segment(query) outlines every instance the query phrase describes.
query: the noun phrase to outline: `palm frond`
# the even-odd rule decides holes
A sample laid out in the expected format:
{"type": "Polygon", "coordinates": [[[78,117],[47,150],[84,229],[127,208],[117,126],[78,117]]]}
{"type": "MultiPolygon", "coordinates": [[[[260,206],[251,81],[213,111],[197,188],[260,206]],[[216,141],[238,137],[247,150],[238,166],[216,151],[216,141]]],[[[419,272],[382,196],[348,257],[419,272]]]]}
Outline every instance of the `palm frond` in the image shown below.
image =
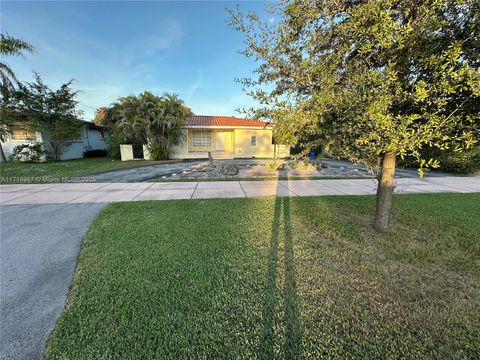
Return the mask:
{"type": "Polygon", "coordinates": [[[14,83],[18,85],[20,84],[19,80],[17,79],[15,74],[8,64],[2,61],[0,61],[0,72],[1,86],[10,90],[14,88],[14,83]]]}
{"type": "Polygon", "coordinates": [[[34,48],[31,44],[24,40],[20,38],[15,38],[6,34],[0,34],[0,56],[22,56],[24,52],[34,53],[34,48]]]}

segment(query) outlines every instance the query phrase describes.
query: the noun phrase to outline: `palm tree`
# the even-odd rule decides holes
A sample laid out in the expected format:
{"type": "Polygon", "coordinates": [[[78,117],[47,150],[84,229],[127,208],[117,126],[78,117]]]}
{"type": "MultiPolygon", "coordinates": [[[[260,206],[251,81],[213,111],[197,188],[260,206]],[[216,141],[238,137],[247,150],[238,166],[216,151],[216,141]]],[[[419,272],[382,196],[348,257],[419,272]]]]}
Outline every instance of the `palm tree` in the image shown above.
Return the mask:
{"type": "Polygon", "coordinates": [[[21,85],[14,72],[8,64],[3,60],[7,56],[23,56],[24,52],[33,53],[34,49],[32,45],[22,39],[12,37],[8,35],[0,34],[0,89],[2,97],[1,101],[0,126],[0,162],[5,162],[6,158],[1,143],[7,140],[10,134],[8,130],[8,126],[7,122],[8,116],[8,111],[7,107],[10,94],[15,90],[15,86],[19,86],[21,85]]]}
{"type": "Polygon", "coordinates": [[[143,144],[147,146],[151,155],[154,160],[168,159],[172,146],[183,138],[183,125],[186,117],[191,114],[190,109],[186,107],[181,99],[175,94],[165,94],[161,97],[156,96],[148,92],[144,92],[137,97],[133,96],[121,99],[123,103],[121,106],[119,126],[124,129],[131,129],[136,136],[143,144]]]}
{"type": "Polygon", "coordinates": [[[9,90],[15,89],[15,85],[21,85],[17,78],[15,74],[8,64],[3,60],[4,57],[9,56],[22,56],[26,52],[33,53],[34,49],[32,45],[22,39],[12,37],[8,35],[0,34],[0,56],[3,58],[0,61],[0,79],[2,88],[9,90]]]}

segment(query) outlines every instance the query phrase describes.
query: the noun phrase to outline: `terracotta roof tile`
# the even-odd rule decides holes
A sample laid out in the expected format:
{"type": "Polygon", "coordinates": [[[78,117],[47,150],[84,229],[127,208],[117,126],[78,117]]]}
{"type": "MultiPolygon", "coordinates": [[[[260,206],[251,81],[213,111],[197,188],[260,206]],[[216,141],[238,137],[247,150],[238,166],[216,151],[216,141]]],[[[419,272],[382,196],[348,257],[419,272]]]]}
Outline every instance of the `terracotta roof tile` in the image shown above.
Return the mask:
{"type": "Polygon", "coordinates": [[[253,120],[237,118],[236,117],[218,116],[193,115],[186,118],[186,126],[191,127],[199,126],[200,127],[208,127],[212,126],[219,127],[263,127],[271,127],[271,123],[266,122],[259,120],[253,120]]]}

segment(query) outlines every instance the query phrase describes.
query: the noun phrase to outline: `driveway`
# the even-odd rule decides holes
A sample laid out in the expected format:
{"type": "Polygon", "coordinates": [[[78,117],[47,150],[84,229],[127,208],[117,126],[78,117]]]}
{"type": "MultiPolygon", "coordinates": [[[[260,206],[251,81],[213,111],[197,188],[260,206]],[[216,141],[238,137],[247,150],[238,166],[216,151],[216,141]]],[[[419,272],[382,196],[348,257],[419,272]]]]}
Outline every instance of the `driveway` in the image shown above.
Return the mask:
{"type": "Polygon", "coordinates": [[[208,164],[208,161],[202,160],[190,160],[192,161],[187,161],[169,164],[150,165],[150,166],[132,168],[130,169],[118,170],[97,174],[91,176],[94,180],[94,182],[104,183],[105,182],[141,182],[160,178],[163,176],[169,176],[173,173],[181,173],[190,169],[202,163],[208,164]]]}
{"type": "Polygon", "coordinates": [[[0,273],[1,277],[0,290],[0,359],[38,359],[42,357],[46,339],[63,309],[80,250],[82,239],[91,222],[105,204],[82,204],[22,205],[0,206],[1,239],[0,246],[0,273]]]}
{"type": "MultiPolygon", "coordinates": [[[[189,160],[175,163],[169,163],[112,171],[88,176],[92,182],[101,183],[119,183],[142,182],[164,178],[170,179],[181,178],[221,178],[222,176],[215,172],[212,172],[208,161],[204,160],[189,160]]],[[[349,177],[356,176],[363,177],[371,175],[364,166],[341,160],[325,159],[321,160],[329,168],[321,170],[319,173],[303,174],[306,176],[320,176],[349,177]]],[[[215,160],[215,163],[233,163],[240,167],[240,173],[237,177],[253,177],[250,175],[242,174],[242,169],[254,169],[257,165],[262,165],[272,160],[258,159],[237,159],[233,160],[215,160]]],[[[397,168],[396,172],[396,176],[400,178],[418,178],[418,173],[416,169],[407,169],[397,168]]],[[[453,175],[440,172],[426,172],[424,177],[440,177],[451,176],[453,175]]],[[[294,174],[289,174],[286,170],[282,170],[281,176],[297,176],[294,174]]],[[[267,173],[257,175],[271,177],[275,174],[267,173]]]]}

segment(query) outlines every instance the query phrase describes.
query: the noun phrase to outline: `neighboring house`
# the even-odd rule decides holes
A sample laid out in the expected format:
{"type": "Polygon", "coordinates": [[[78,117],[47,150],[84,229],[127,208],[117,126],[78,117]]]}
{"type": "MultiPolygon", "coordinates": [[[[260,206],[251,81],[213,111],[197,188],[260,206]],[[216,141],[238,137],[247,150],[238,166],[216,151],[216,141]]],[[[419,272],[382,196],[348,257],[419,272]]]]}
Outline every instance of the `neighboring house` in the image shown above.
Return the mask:
{"type": "MultiPolygon", "coordinates": [[[[84,126],[81,135],[78,139],[71,141],[70,145],[66,146],[64,151],[61,156],[61,160],[66,160],[82,158],[84,151],[101,149],[106,150],[108,146],[104,139],[105,133],[104,127],[96,125],[93,123],[86,121],[79,120],[84,126]]],[[[10,135],[7,141],[1,143],[4,152],[7,159],[9,158],[15,146],[32,142],[33,141],[43,142],[42,134],[38,132],[34,133],[29,132],[23,124],[20,122],[10,127],[10,135]]]]}
{"type": "Polygon", "coordinates": [[[289,155],[290,151],[289,146],[274,144],[273,138],[273,124],[258,120],[249,120],[232,117],[220,116],[204,116],[194,115],[187,117],[184,132],[184,139],[173,147],[171,158],[180,159],[207,158],[209,151],[214,159],[251,158],[264,158],[285,157],[289,155]]]}

